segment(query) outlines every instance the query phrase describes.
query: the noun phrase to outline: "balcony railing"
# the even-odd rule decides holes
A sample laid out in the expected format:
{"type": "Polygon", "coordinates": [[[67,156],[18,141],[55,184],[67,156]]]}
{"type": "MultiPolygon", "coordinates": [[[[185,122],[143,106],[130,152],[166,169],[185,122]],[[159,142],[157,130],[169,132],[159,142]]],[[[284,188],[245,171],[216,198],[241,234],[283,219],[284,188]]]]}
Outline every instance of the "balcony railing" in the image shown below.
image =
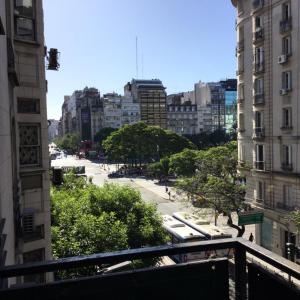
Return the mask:
{"type": "Polygon", "coordinates": [[[264,28],[258,27],[253,34],[253,43],[257,43],[261,41],[263,41],[264,38],[263,29],[264,28]]]}
{"type": "Polygon", "coordinates": [[[264,72],[265,71],[264,62],[265,61],[257,61],[259,62],[254,62],[253,65],[253,71],[254,75],[256,75],[264,72]]]}
{"type": "Polygon", "coordinates": [[[289,283],[287,278],[300,280],[299,267],[290,261],[277,255],[270,251],[242,238],[215,240],[191,243],[160,246],[156,247],[127,250],[117,252],[96,254],[88,256],[67,258],[54,261],[5,267],[0,269],[0,278],[18,277],[36,273],[51,272],[111,264],[139,259],[169,256],[200,252],[214,252],[221,249],[232,249],[233,259],[225,257],[167,266],[138,269],[109,274],[99,274],[94,276],[75,278],[43,284],[30,284],[0,290],[0,299],[10,300],[21,299],[62,299],[66,300],[83,299],[190,299],[198,299],[200,294],[202,299],[229,299],[229,292],[232,299],[287,299],[291,300],[299,299],[299,289],[289,283]]]}
{"type": "Polygon", "coordinates": [[[293,165],[290,163],[282,163],[281,166],[282,170],[287,171],[292,171],[293,169],[293,165]]]}
{"type": "Polygon", "coordinates": [[[265,137],[265,131],[264,127],[256,127],[254,128],[253,139],[261,139],[265,137]]]}
{"type": "Polygon", "coordinates": [[[265,168],[265,162],[263,161],[255,161],[254,165],[255,169],[260,170],[264,170],[265,168]]]}
{"type": "Polygon", "coordinates": [[[288,17],[290,18],[280,21],[280,33],[285,33],[291,31],[292,27],[292,17],[288,17]]]}
{"type": "Polygon", "coordinates": [[[293,205],[288,205],[284,203],[278,202],[277,201],[276,207],[281,210],[284,210],[290,212],[295,210],[297,208],[293,205]]]}
{"type": "Polygon", "coordinates": [[[257,93],[255,94],[254,95],[254,99],[253,104],[256,105],[260,105],[265,103],[264,98],[264,93],[257,93]]]}

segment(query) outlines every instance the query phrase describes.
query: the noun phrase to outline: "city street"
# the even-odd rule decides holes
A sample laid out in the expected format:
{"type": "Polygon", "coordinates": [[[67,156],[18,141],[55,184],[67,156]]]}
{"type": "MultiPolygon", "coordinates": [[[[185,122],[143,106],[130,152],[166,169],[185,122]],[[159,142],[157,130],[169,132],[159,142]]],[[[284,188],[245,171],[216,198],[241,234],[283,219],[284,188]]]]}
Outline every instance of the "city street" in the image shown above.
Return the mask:
{"type": "MultiPolygon", "coordinates": [[[[51,167],[85,166],[86,175],[92,177],[93,183],[99,186],[103,185],[106,182],[112,182],[124,185],[128,185],[140,191],[142,197],[145,202],[155,203],[159,212],[162,214],[168,214],[172,215],[174,212],[181,211],[190,211],[193,209],[188,206],[186,202],[182,201],[182,197],[176,194],[175,190],[169,187],[168,190],[171,191],[171,199],[169,199],[169,195],[167,194],[165,185],[160,185],[155,181],[140,177],[107,178],[109,173],[116,170],[116,165],[104,165],[85,159],[79,159],[74,156],[70,156],[64,157],[62,154],[61,158],[51,161],[51,167]]],[[[231,233],[235,237],[237,233],[236,230],[227,226],[227,218],[219,215],[218,221],[218,225],[222,226],[226,231],[231,233]]],[[[251,232],[255,235],[255,225],[247,225],[244,236],[247,240],[251,232]]],[[[214,216],[210,213],[206,212],[203,216],[212,223],[214,223],[214,216]]],[[[234,218],[234,222],[236,223],[236,218],[234,218]]]]}

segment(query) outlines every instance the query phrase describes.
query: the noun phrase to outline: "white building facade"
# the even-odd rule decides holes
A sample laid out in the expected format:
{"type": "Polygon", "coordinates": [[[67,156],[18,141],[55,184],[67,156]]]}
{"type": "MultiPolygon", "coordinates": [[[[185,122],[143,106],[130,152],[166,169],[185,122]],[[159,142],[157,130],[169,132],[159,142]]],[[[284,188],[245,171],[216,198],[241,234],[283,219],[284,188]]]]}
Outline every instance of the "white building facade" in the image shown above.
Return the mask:
{"type": "Polygon", "coordinates": [[[256,226],[256,242],[278,254],[286,256],[286,243],[290,242],[299,246],[299,235],[295,234],[295,226],[287,220],[288,213],[300,207],[300,146],[299,142],[300,130],[300,117],[298,96],[299,92],[299,37],[300,5],[299,1],[268,0],[258,1],[232,0],[237,10],[237,55],[238,65],[237,69],[238,81],[238,141],[239,171],[245,176],[247,185],[246,199],[254,207],[264,212],[264,222],[256,226]]]}

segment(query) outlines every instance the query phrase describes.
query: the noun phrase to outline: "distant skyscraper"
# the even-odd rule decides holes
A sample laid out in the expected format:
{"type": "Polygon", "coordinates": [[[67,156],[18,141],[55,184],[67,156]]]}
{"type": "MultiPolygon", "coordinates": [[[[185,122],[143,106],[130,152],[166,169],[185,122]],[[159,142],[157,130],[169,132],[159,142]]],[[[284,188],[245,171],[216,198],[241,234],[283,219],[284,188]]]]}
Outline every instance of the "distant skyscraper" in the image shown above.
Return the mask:
{"type": "Polygon", "coordinates": [[[159,126],[163,128],[167,128],[166,111],[166,95],[165,88],[160,80],[156,79],[148,80],[140,80],[132,79],[131,83],[127,83],[124,88],[126,94],[130,93],[132,95],[133,101],[140,104],[140,117],[142,121],[149,125],[155,125],[159,126]]]}

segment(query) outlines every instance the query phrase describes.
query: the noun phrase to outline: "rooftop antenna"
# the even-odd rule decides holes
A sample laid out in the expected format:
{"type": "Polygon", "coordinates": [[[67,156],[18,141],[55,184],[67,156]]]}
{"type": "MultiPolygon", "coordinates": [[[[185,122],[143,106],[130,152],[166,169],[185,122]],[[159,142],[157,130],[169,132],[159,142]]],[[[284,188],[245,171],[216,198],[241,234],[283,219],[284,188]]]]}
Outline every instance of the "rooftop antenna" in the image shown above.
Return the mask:
{"type": "Polygon", "coordinates": [[[136,74],[137,80],[139,76],[138,67],[138,38],[136,35],[136,74]]]}
{"type": "Polygon", "coordinates": [[[142,55],[142,63],[141,61],[142,67],[142,80],[144,77],[144,64],[143,53],[142,55]]]}

